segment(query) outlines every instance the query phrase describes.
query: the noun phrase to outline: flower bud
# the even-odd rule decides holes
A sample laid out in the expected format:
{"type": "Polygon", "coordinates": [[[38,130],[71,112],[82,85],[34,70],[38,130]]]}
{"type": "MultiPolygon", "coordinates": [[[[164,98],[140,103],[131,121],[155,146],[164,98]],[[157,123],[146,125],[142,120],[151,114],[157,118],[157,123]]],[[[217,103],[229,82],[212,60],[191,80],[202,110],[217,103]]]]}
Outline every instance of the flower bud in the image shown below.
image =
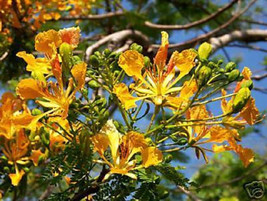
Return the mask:
{"type": "Polygon", "coordinates": [[[201,60],[208,59],[209,56],[212,50],[212,48],[211,44],[210,44],[206,42],[205,42],[203,43],[202,43],[198,49],[198,53],[199,57],[201,60]]]}
{"type": "Polygon", "coordinates": [[[134,43],[130,46],[130,50],[134,50],[140,53],[142,53],[143,49],[143,47],[142,46],[135,43],[134,43]]]}
{"type": "Polygon", "coordinates": [[[235,69],[237,65],[235,64],[237,63],[231,62],[230,62],[226,64],[225,68],[226,72],[229,72],[235,69]]]}
{"type": "Polygon", "coordinates": [[[247,80],[245,81],[241,84],[242,89],[243,88],[247,88],[246,87],[250,89],[251,91],[253,88],[253,81],[251,80],[247,80]]]}
{"type": "Polygon", "coordinates": [[[249,89],[249,88],[245,87],[247,88],[241,88],[238,92],[234,99],[232,109],[233,109],[233,113],[237,113],[241,111],[242,109],[246,104],[250,97],[251,93],[249,89]]]}
{"type": "Polygon", "coordinates": [[[183,145],[187,144],[188,141],[187,138],[180,138],[177,143],[179,145],[183,145]]]}
{"type": "Polygon", "coordinates": [[[149,67],[151,63],[150,60],[150,58],[146,56],[144,58],[145,67],[149,67]]]}
{"type": "Polygon", "coordinates": [[[97,67],[99,66],[99,61],[97,57],[98,56],[92,55],[91,55],[89,59],[89,62],[92,66],[97,67]]]}
{"type": "Polygon", "coordinates": [[[206,84],[210,78],[212,73],[211,69],[209,67],[205,66],[204,66],[199,70],[198,74],[198,78],[197,81],[199,86],[202,86],[206,84]]]}
{"type": "Polygon", "coordinates": [[[80,57],[76,55],[72,57],[72,64],[75,65],[80,63],[81,61],[80,57]]]}
{"type": "Polygon", "coordinates": [[[98,82],[94,80],[90,80],[88,83],[88,86],[93,89],[96,89],[100,87],[99,83],[98,82]]]}
{"type": "Polygon", "coordinates": [[[240,74],[240,71],[237,69],[235,69],[231,71],[228,76],[228,80],[231,82],[235,81],[239,78],[240,74]]]}
{"type": "Polygon", "coordinates": [[[171,154],[168,154],[164,159],[164,160],[166,163],[170,163],[172,161],[173,157],[171,154]]]}
{"type": "Polygon", "coordinates": [[[72,48],[70,44],[64,42],[64,43],[61,44],[59,48],[59,52],[62,59],[63,67],[63,72],[69,72],[70,69],[72,65],[72,48]]]}
{"type": "Polygon", "coordinates": [[[40,110],[36,108],[34,108],[31,113],[32,113],[33,116],[36,116],[42,114],[41,110],[40,110]]]}
{"type": "Polygon", "coordinates": [[[106,48],[104,51],[104,55],[107,57],[110,55],[111,51],[110,49],[106,48]]]}

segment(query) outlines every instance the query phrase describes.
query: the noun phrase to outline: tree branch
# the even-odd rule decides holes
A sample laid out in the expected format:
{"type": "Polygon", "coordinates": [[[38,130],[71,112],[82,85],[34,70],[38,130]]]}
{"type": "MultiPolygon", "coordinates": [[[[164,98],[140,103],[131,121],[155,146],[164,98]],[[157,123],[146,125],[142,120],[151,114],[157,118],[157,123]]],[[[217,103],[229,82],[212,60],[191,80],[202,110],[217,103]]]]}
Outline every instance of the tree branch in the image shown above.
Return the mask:
{"type": "Polygon", "coordinates": [[[200,199],[195,195],[191,192],[185,189],[184,187],[177,185],[177,188],[178,190],[186,195],[194,201],[201,201],[201,199],[200,199]]]}
{"type": "Polygon", "coordinates": [[[129,39],[129,38],[137,42],[145,47],[148,47],[149,45],[149,41],[148,37],[143,34],[139,31],[129,30],[123,30],[106,36],[97,42],[87,48],[85,58],[85,59],[88,63],[90,55],[97,49],[103,45],[107,43],[119,44],[123,44],[124,42],[125,41],[129,39]]]}
{"type": "Polygon", "coordinates": [[[219,9],[218,10],[218,11],[210,15],[205,18],[195,21],[194,22],[183,25],[167,25],[157,24],[147,21],[145,23],[146,26],[150,28],[156,29],[173,30],[189,29],[196,26],[203,24],[217,17],[217,16],[233,6],[238,0],[232,0],[230,3],[219,9]]]}
{"type": "Polygon", "coordinates": [[[73,20],[101,20],[110,18],[115,17],[121,16],[124,15],[124,12],[120,11],[116,12],[111,12],[103,14],[99,14],[95,15],[94,14],[85,16],[79,16],[81,15],[74,16],[70,16],[62,17],[58,20],[66,21],[73,20]]]}
{"type": "Polygon", "coordinates": [[[267,77],[267,73],[266,73],[262,75],[255,75],[250,78],[257,81],[259,81],[267,77]]]}
{"type": "MultiPolygon", "coordinates": [[[[187,49],[193,47],[197,44],[207,40],[216,34],[220,31],[226,28],[231,24],[243,14],[258,0],[252,0],[244,9],[233,16],[232,18],[222,25],[211,31],[205,34],[203,34],[197,37],[190,40],[186,41],[182,43],[174,44],[170,44],[169,47],[170,49],[174,49],[178,50],[187,49]]],[[[161,45],[155,44],[154,44],[150,47],[154,50],[157,50],[160,46],[161,45]]]]}
{"type": "Polygon", "coordinates": [[[245,30],[243,31],[237,30],[227,34],[221,36],[216,38],[212,38],[208,41],[212,44],[214,52],[220,48],[221,47],[225,46],[230,43],[234,41],[245,41],[250,42],[254,41],[267,40],[267,30],[257,29],[248,29],[250,30],[245,30]]]}

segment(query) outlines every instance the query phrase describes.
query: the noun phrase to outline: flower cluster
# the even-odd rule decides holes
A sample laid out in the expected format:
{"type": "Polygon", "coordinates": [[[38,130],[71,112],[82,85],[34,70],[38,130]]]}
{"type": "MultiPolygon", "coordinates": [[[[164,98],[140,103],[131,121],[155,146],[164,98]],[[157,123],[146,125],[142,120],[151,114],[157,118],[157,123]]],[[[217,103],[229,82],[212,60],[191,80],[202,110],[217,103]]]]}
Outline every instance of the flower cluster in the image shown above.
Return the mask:
{"type": "Polygon", "coordinates": [[[167,167],[168,157],[163,152],[170,152],[193,148],[198,159],[201,154],[208,163],[207,151],[216,152],[235,151],[246,167],[252,162],[254,157],[253,151],[239,144],[240,138],[238,130],[248,124],[253,125],[261,118],[250,92],[252,88],[251,71],[246,66],[241,74],[236,68],[235,64],[230,62],[222,70],[220,61],[216,63],[207,59],[212,50],[211,45],[207,43],[203,43],[198,50],[188,49],[180,52],[176,51],[171,54],[168,63],[168,36],[167,32],[162,32],[162,42],[152,64],[149,58],[141,54],[140,47],[134,43],[129,50],[122,53],[116,53],[106,50],[102,53],[98,52],[90,56],[90,67],[72,52],[78,47],[80,38],[80,28],[70,28],[57,31],[51,30],[39,33],[35,38],[35,49],[41,56],[36,57],[32,54],[21,51],[16,54],[27,63],[26,70],[31,73],[31,77],[20,80],[16,88],[16,95],[9,92],[2,94],[0,109],[0,142],[1,166],[6,167],[4,171],[10,180],[13,186],[18,186],[29,170],[32,165],[41,168],[42,164],[49,164],[57,155],[62,156],[59,161],[64,165],[55,166],[50,175],[57,177],[62,174],[65,178],[68,185],[75,185],[65,191],[67,191],[80,182],[96,184],[107,181],[115,175],[124,176],[137,180],[141,173],[148,174],[147,168],[154,169],[150,166],[167,167]],[[222,114],[216,116],[208,109],[207,104],[221,100],[222,114]],[[151,120],[144,132],[137,125],[148,113],[153,108],[151,120]],[[124,121],[125,126],[118,121],[110,119],[112,109],[118,107],[124,121]],[[225,87],[237,80],[237,84],[232,94],[226,94],[225,87]],[[81,157],[75,161],[68,158],[72,148],[82,154],[71,157],[81,157]],[[90,173],[99,171],[99,166],[103,169],[95,180],[90,173]],[[143,106],[146,101],[147,108],[145,114],[139,117],[139,112],[144,110],[143,106]],[[222,96],[215,98],[207,99],[221,90],[222,96]],[[104,88],[105,94],[99,97],[99,88],[104,88]],[[78,172],[83,172],[84,175],[73,176],[78,172]],[[158,117],[159,123],[153,123],[158,117]],[[130,78],[132,83],[127,86],[130,78]],[[86,160],[90,162],[85,164],[86,160]]]}

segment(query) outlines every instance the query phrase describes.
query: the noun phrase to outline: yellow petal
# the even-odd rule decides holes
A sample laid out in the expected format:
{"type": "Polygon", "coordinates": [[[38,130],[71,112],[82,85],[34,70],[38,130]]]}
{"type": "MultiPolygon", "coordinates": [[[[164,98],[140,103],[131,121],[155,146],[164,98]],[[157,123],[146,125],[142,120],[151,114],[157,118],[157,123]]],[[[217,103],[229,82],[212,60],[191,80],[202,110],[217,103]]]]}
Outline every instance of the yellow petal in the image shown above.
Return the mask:
{"type": "Polygon", "coordinates": [[[111,153],[113,160],[113,162],[115,162],[117,158],[118,154],[119,147],[121,140],[121,135],[117,130],[112,120],[108,120],[106,124],[104,126],[100,131],[100,134],[103,134],[108,136],[110,149],[111,149],[111,153]]]}
{"type": "Polygon", "coordinates": [[[248,67],[244,67],[243,71],[242,72],[243,77],[244,75],[244,79],[249,80],[251,79],[252,72],[251,71],[248,67]]]}
{"type": "Polygon", "coordinates": [[[162,162],[163,156],[162,152],[158,149],[154,147],[148,147],[141,152],[142,154],[142,166],[146,168],[153,165],[156,165],[162,162]]]}
{"type": "Polygon", "coordinates": [[[156,64],[161,69],[165,68],[166,62],[168,51],[169,42],[168,41],[168,33],[167,33],[163,31],[161,32],[162,36],[161,45],[154,59],[154,64],[156,64]]]}
{"type": "Polygon", "coordinates": [[[126,51],[120,55],[118,63],[121,68],[125,71],[128,76],[135,76],[139,78],[140,79],[142,79],[141,71],[144,66],[144,56],[136,51],[134,50],[128,50],[126,51]]]}
{"type": "Polygon", "coordinates": [[[198,90],[197,85],[197,84],[196,80],[191,80],[193,81],[185,81],[182,88],[180,93],[180,97],[184,99],[185,100],[189,100],[189,98],[193,96],[197,91],[198,90]]]}
{"type": "Polygon", "coordinates": [[[109,145],[109,139],[107,135],[99,134],[95,135],[91,138],[91,140],[94,146],[94,151],[98,152],[100,154],[98,155],[104,156],[104,153],[107,149],[109,145]]]}
{"type": "Polygon", "coordinates": [[[113,89],[113,93],[116,94],[116,95],[120,101],[123,105],[126,110],[133,108],[138,106],[134,103],[139,100],[141,99],[139,98],[133,97],[129,92],[128,87],[123,83],[119,83],[121,84],[116,84],[113,89]]]}
{"type": "Polygon", "coordinates": [[[58,32],[54,30],[47,30],[49,31],[39,33],[35,38],[35,48],[37,51],[42,52],[50,56],[54,53],[53,45],[55,48],[59,47],[62,42],[61,38],[58,32]]]}
{"type": "Polygon", "coordinates": [[[81,63],[74,65],[72,69],[71,68],[71,72],[73,76],[77,83],[77,89],[79,89],[83,88],[84,84],[85,84],[85,80],[87,65],[85,62],[81,62],[81,63]]]}
{"type": "Polygon", "coordinates": [[[37,81],[33,79],[29,78],[30,79],[25,79],[21,80],[17,86],[16,91],[17,94],[23,99],[34,99],[42,96],[41,90],[43,89],[41,88],[40,87],[38,81],[37,81]]]}
{"type": "Polygon", "coordinates": [[[206,141],[208,142],[212,142],[221,143],[230,139],[235,139],[239,138],[239,134],[238,134],[237,130],[233,129],[230,129],[218,126],[214,126],[209,129],[209,136],[210,136],[209,140],[206,141]]]}
{"type": "Polygon", "coordinates": [[[63,29],[59,31],[59,34],[61,38],[62,42],[65,42],[69,44],[74,48],[79,44],[80,34],[80,28],[78,27],[70,27],[72,28],[63,29]]]}
{"type": "Polygon", "coordinates": [[[12,185],[14,186],[18,186],[19,183],[25,173],[23,170],[18,171],[17,169],[15,174],[10,173],[9,176],[11,180],[12,185]]]}
{"type": "Polygon", "coordinates": [[[183,109],[186,105],[187,104],[182,97],[175,97],[167,96],[166,99],[167,100],[166,105],[169,105],[171,108],[176,109],[183,109]]]}
{"type": "Polygon", "coordinates": [[[241,117],[246,120],[246,121],[249,125],[253,125],[259,116],[260,114],[258,110],[255,105],[255,100],[254,98],[250,98],[244,108],[243,108],[238,116],[241,117]]]}
{"type": "Polygon", "coordinates": [[[32,72],[32,71],[37,73],[40,72],[42,74],[47,74],[51,73],[51,66],[48,60],[44,58],[38,58],[36,59],[32,54],[28,54],[24,51],[20,52],[18,52],[17,55],[18,57],[23,58],[28,65],[27,64],[26,70],[32,72]]]}
{"type": "Polygon", "coordinates": [[[179,54],[176,50],[173,54],[175,54],[171,57],[173,57],[173,61],[175,65],[180,71],[180,73],[177,79],[181,79],[183,77],[188,74],[195,65],[194,61],[196,56],[198,54],[191,50],[185,50],[180,53],[179,54]]]}

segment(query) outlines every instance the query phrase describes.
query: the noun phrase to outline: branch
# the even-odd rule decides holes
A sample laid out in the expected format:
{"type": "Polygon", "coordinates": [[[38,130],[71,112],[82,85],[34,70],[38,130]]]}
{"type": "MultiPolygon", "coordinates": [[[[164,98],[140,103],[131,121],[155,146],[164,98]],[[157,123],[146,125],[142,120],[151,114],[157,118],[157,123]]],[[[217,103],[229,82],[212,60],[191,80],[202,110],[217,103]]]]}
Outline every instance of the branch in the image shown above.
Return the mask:
{"type": "Polygon", "coordinates": [[[244,44],[245,45],[241,44],[231,44],[226,47],[234,47],[245,48],[259,51],[264,52],[266,52],[267,54],[267,49],[264,49],[260,47],[252,45],[244,44]]]}
{"type": "Polygon", "coordinates": [[[5,51],[3,55],[1,55],[0,60],[1,61],[3,61],[8,55],[8,50],[6,53],[5,51]]]}
{"type": "Polygon", "coordinates": [[[218,11],[208,16],[207,17],[194,22],[183,25],[167,25],[157,24],[147,21],[146,20],[145,24],[147,27],[156,29],[173,30],[189,29],[191,28],[205,23],[215,18],[220,14],[233,6],[238,0],[232,0],[230,3],[219,9],[218,10],[218,11]]]}
{"type": "Polygon", "coordinates": [[[230,43],[234,41],[250,41],[250,42],[254,41],[258,41],[263,40],[261,41],[267,40],[267,30],[259,29],[249,29],[243,31],[237,30],[227,34],[221,36],[216,38],[212,38],[208,41],[212,44],[214,52],[220,48],[221,47],[225,46],[230,43]]]}
{"type": "Polygon", "coordinates": [[[267,26],[267,22],[259,21],[252,20],[248,19],[240,19],[240,21],[247,22],[247,23],[256,24],[260,25],[267,26]]]}
{"type": "Polygon", "coordinates": [[[75,16],[70,16],[62,17],[58,20],[66,21],[73,20],[101,20],[110,18],[124,15],[124,12],[120,11],[116,12],[111,12],[103,14],[92,15],[82,16],[79,15],[75,16]]]}
{"type": "Polygon", "coordinates": [[[194,201],[201,201],[201,199],[200,199],[195,195],[191,192],[185,189],[184,187],[177,185],[178,190],[186,195],[194,201]]]}
{"type": "MultiPolygon", "coordinates": [[[[203,34],[197,37],[190,40],[186,41],[182,43],[174,44],[170,44],[169,47],[171,49],[177,49],[179,50],[191,48],[197,44],[207,40],[216,34],[220,31],[226,28],[236,20],[250,8],[257,0],[252,0],[243,10],[239,12],[235,15],[232,18],[222,25],[211,31],[205,34],[203,34]]],[[[154,49],[157,49],[161,46],[157,44],[153,44],[151,47],[154,51],[154,49]]]]}
{"type": "Polygon", "coordinates": [[[263,80],[261,79],[267,78],[267,73],[266,73],[262,75],[255,75],[250,78],[257,81],[263,80]]]}
{"type": "Polygon", "coordinates": [[[122,43],[128,39],[130,38],[134,41],[138,42],[145,47],[148,47],[149,45],[149,41],[148,37],[143,34],[139,31],[129,30],[129,29],[127,30],[123,30],[106,36],[97,42],[87,48],[85,58],[86,61],[89,61],[90,55],[97,49],[103,45],[107,43],[111,43],[116,44],[122,43]]]}

